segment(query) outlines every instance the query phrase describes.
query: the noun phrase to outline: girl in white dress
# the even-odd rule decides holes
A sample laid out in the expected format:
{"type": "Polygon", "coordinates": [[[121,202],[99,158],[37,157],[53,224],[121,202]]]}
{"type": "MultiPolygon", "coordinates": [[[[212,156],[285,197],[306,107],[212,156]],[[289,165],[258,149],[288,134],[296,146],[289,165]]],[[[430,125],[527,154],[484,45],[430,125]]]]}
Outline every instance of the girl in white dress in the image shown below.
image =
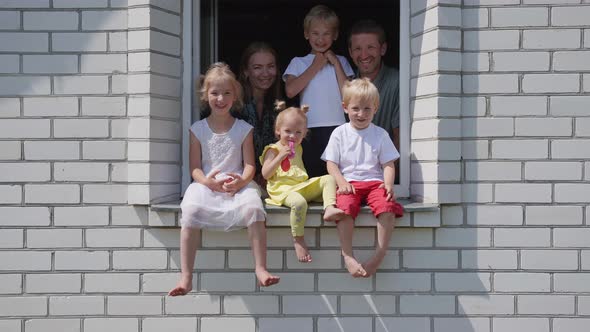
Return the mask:
{"type": "Polygon", "coordinates": [[[269,286],[277,283],[279,278],[270,274],[266,268],[266,245],[265,214],[257,185],[251,181],[255,172],[255,165],[252,126],[241,120],[234,118],[230,112],[233,106],[237,109],[241,109],[241,86],[227,65],[222,63],[216,63],[211,66],[205,76],[201,90],[201,101],[208,106],[202,115],[203,119],[194,123],[190,129],[190,170],[194,182],[187,188],[181,206],[182,215],[181,220],[180,248],[181,254],[181,277],[176,287],[169,292],[170,296],[183,295],[191,291],[194,262],[202,228],[225,231],[247,227],[255,263],[255,272],[260,286],[269,286]]]}

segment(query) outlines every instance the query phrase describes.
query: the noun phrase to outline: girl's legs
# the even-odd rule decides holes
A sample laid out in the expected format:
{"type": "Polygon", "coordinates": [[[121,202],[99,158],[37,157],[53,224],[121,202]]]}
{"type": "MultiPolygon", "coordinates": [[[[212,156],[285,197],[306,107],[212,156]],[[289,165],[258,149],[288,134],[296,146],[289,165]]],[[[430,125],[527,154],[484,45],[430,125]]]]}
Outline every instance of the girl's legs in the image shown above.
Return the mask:
{"type": "Polygon", "coordinates": [[[374,255],[364,264],[363,264],[367,273],[366,277],[370,276],[374,274],[386,255],[389,244],[395,224],[395,214],[387,212],[379,215],[377,219],[377,243],[374,255]]]}
{"type": "Polygon", "coordinates": [[[356,278],[359,277],[365,277],[367,273],[361,264],[354,258],[352,246],[352,242],[354,226],[354,221],[351,216],[345,215],[337,224],[337,228],[341,246],[341,252],[347,269],[352,276],[356,278]]]}
{"type": "Polygon", "coordinates": [[[321,177],[319,183],[322,195],[324,210],[323,219],[326,221],[336,221],[341,219],[344,215],[344,211],[336,207],[336,183],[334,178],[330,175],[325,175],[321,177]]]}
{"type": "Polygon", "coordinates": [[[255,265],[255,273],[260,285],[264,287],[278,283],[280,279],[278,276],[271,275],[267,270],[266,263],[266,231],[264,221],[257,221],[248,226],[248,233],[251,244],[251,249],[253,254],[255,265]]]}
{"type": "Polygon", "coordinates": [[[300,192],[291,192],[286,197],[283,204],[291,209],[290,214],[290,219],[291,229],[294,241],[294,246],[298,260],[301,262],[311,262],[312,259],[305,242],[304,237],[304,228],[308,206],[306,198],[300,192]]]}
{"type": "Polygon", "coordinates": [[[200,244],[200,229],[196,228],[182,227],[180,235],[180,247],[181,269],[181,277],[176,287],[169,291],[168,295],[171,296],[185,295],[192,290],[192,282],[195,258],[196,256],[196,251],[200,244]]]}

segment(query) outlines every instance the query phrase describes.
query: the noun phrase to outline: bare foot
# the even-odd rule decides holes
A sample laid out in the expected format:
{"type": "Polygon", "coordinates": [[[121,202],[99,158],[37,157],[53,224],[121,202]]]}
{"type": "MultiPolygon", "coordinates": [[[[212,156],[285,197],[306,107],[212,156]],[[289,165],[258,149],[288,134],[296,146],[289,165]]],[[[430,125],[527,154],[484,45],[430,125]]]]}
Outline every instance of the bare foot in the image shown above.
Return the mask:
{"type": "Polygon", "coordinates": [[[345,265],[348,271],[354,278],[364,277],[368,274],[367,273],[363,267],[354,257],[350,256],[343,256],[344,258],[345,265]]]}
{"type": "Polygon", "coordinates": [[[382,262],[385,255],[381,255],[375,254],[368,260],[363,265],[364,268],[367,274],[366,273],[365,277],[369,277],[375,274],[378,268],[382,262]]]}
{"type": "Polygon", "coordinates": [[[188,293],[192,290],[192,275],[190,276],[181,276],[181,278],[176,287],[169,291],[168,295],[171,296],[177,296],[184,295],[188,293]]]}
{"type": "Polygon", "coordinates": [[[325,221],[337,221],[343,218],[345,214],[344,211],[333,206],[329,206],[324,210],[323,219],[325,221]]]}
{"type": "Polygon", "coordinates": [[[312,258],[307,247],[303,236],[295,236],[293,237],[294,241],[294,246],[299,263],[300,262],[306,263],[312,261],[312,258]]]}
{"type": "Polygon", "coordinates": [[[280,281],[280,277],[272,275],[265,269],[263,268],[256,268],[255,273],[258,280],[259,281],[259,285],[263,287],[267,287],[276,284],[280,281]]]}

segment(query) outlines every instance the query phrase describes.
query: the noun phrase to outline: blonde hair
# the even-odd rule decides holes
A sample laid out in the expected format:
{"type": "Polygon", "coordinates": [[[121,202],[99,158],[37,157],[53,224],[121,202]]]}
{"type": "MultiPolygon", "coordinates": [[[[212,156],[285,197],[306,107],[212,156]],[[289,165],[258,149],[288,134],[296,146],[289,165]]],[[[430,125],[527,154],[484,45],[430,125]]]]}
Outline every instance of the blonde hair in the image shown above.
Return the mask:
{"type": "Polygon", "coordinates": [[[286,103],[283,101],[277,101],[275,104],[275,109],[280,112],[277,116],[275,122],[275,132],[278,131],[284,120],[288,115],[295,115],[301,118],[305,125],[305,130],[307,130],[307,118],[306,114],[309,110],[309,105],[302,105],[301,108],[293,107],[286,108],[286,103]]]}
{"type": "Polygon", "coordinates": [[[339,25],[339,19],[335,12],[328,7],[324,5],[317,5],[313,7],[309,11],[305,16],[303,24],[304,30],[307,33],[310,27],[312,21],[315,19],[322,21],[331,26],[336,34],[338,33],[339,25]]]}
{"type": "Polygon", "coordinates": [[[362,101],[368,102],[374,105],[375,109],[378,109],[379,105],[379,94],[378,90],[374,84],[367,78],[358,78],[351,81],[346,81],[342,89],[343,101],[344,105],[348,105],[352,98],[358,98],[362,101]]]}
{"type": "MultiPolygon", "coordinates": [[[[208,104],[208,91],[212,84],[219,82],[226,82],[230,84],[234,90],[235,96],[232,106],[232,110],[241,111],[243,104],[243,92],[241,84],[238,81],[228,65],[222,62],[216,62],[211,65],[202,79],[199,90],[200,96],[200,101],[203,103],[204,109],[209,109],[208,104]]],[[[206,114],[205,117],[209,115],[210,114],[206,114]]]]}

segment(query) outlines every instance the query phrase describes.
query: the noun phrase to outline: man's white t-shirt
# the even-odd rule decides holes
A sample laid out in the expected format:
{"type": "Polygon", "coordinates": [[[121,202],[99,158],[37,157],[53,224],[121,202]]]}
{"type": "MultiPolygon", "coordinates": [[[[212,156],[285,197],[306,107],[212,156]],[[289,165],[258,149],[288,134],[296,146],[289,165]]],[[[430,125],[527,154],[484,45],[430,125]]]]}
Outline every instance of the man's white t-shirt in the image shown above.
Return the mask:
{"type": "Polygon", "coordinates": [[[382,164],[398,159],[400,155],[396,149],[387,132],[383,129],[371,123],[367,128],[360,130],[353,128],[348,122],[335,129],[332,133],[326,148],[321,158],[325,161],[331,161],[337,164],[346,181],[384,181],[382,164]]]}
{"type": "MultiPolygon", "coordinates": [[[[309,105],[308,120],[308,128],[318,127],[337,126],[345,123],[344,112],[342,105],[342,99],[339,86],[336,75],[334,66],[328,63],[316,74],[302,91],[300,95],[300,105],[309,105]]],[[[314,54],[309,54],[303,57],[294,57],[283,74],[283,80],[286,80],[288,75],[299,76],[311,65],[315,56],[314,54]]],[[[352,77],[355,73],[345,57],[336,55],[341,64],[344,72],[347,77],[352,77]]]]}

